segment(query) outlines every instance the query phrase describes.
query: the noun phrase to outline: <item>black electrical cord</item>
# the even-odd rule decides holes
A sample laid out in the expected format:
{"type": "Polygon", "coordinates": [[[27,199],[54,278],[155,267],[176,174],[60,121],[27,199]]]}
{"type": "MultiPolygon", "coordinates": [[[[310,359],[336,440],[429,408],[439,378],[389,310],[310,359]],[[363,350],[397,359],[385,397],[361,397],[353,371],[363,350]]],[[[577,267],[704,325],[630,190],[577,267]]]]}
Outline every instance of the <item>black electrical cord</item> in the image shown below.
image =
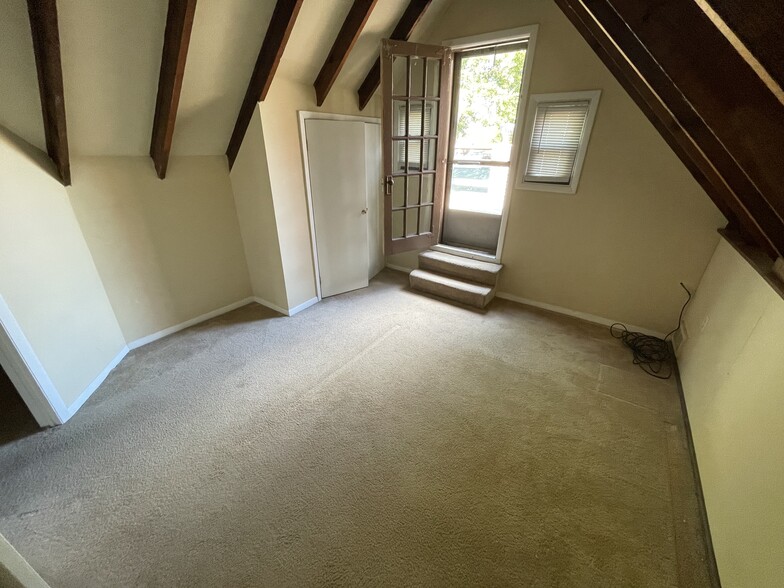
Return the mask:
{"type": "Polygon", "coordinates": [[[692,295],[683,283],[679,283],[689,296],[681,309],[677,326],[662,339],[657,337],[637,332],[629,331],[626,326],[621,323],[615,323],[609,328],[612,336],[623,341],[633,352],[633,363],[651,376],[661,379],[669,379],[673,374],[672,361],[673,357],[669,340],[680,328],[682,323],[684,312],[691,299],[692,295]],[[670,368],[665,376],[662,371],[666,367],[670,368]]]}

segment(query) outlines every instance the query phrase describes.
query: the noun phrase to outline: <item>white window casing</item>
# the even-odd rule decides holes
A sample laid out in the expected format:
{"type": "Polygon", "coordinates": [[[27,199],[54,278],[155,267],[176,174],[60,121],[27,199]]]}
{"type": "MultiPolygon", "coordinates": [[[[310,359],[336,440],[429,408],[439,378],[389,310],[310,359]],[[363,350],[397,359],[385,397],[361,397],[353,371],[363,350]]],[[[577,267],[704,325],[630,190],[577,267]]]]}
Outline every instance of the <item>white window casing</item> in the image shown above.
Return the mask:
{"type": "Polygon", "coordinates": [[[598,105],[601,90],[564,93],[532,95],[529,103],[519,160],[516,188],[522,189],[576,194],[581,171],[598,105]]]}

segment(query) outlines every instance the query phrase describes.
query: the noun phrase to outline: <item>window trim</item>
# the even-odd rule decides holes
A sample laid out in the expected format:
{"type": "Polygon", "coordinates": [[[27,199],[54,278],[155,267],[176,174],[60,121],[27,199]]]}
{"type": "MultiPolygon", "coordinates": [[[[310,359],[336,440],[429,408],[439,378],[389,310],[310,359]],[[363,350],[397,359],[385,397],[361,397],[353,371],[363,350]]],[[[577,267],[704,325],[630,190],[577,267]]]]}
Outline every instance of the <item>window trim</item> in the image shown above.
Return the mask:
{"type": "Polygon", "coordinates": [[[517,167],[515,189],[521,190],[575,194],[577,190],[601,94],[601,90],[568,92],[530,95],[525,120],[525,127],[522,137],[517,167]],[[537,107],[540,103],[553,102],[585,101],[589,101],[588,112],[581,140],[578,149],[570,182],[566,184],[561,184],[549,182],[534,182],[526,180],[525,176],[531,147],[531,143],[537,107]]]}

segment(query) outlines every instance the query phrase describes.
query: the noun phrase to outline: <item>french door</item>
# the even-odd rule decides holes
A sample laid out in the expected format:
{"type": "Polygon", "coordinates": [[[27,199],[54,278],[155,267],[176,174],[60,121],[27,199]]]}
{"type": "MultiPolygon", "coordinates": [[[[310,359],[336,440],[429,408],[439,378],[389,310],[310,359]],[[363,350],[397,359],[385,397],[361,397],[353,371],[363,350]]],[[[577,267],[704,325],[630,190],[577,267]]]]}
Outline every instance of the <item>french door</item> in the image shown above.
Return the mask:
{"type": "Polygon", "coordinates": [[[383,161],[385,181],[385,251],[387,255],[428,247],[438,243],[443,215],[452,83],[453,53],[449,48],[389,40],[383,40],[381,54],[381,67],[383,106],[383,161]]]}

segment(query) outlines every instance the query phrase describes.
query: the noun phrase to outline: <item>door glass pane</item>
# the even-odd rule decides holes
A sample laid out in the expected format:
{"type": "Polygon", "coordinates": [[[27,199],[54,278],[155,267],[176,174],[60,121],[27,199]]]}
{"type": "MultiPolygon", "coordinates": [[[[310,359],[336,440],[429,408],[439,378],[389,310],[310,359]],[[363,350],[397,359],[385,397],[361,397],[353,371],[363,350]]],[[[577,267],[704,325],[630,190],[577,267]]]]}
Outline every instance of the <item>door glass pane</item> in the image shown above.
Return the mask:
{"type": "Polygon", "coordinates": [[[427,136],[433,136],[438,134],[438,112],[439,102],[430,100],[425,102],[424,109],[423,130],[423,134],[427,136]]]}
{"type": "Polygon", "coordinates": [[[410,101],[409,124],[409,136],[418,136],[422,135],[423,119],[423,103],[420,101],[410,101]]]}
{"type": "Polygon", "coordinates": [[[441,65],[440,60],[429,58],[427,61],[427,76],[425,96],[431,97],[439,97],[440,87],[440,67],[441,65]]]}
{"type": "Polygon", "coordinates": [[[406,141],[400,140],[396,140],[392,142],[393,144],[393,172],[404,172],[406,169],[406,141]]]}
{"type": "Polygon", "coordinates": [[[393,56],[392,79],[392,94],[396,96],[407,96],[407,57],[403,56],[393,56]]]}
{"type": "Polygon", "coordinates": [[[405,211],[406,215],[406,236],[413,236],[418,234],[418,215],[419,207],[415,208],[410,208],[405,211]]]}
{"type": "Polygon", "coordinates": [[[437,139],[427,139],[423,141],[424,151],[424,155],[423,159],[424,165],[424,171],[431,171],[435,170],[437,149],[437,139]]]}
{"type": "Polygon", "coordinates": [[[419,234],[425,233],[432,232],[431,222],[432,220],[432,206],[424,206],[420,208],[419,234]]]}
{"type": "Polygon", "coordinates": [[[424,58],[412,56],[410,59],[411,68],[410,75],[411,84],[410,89],[410,96],[415,97],[420,97],[424,96],[424,66],[425,60],[424,58]]]}
{"type": "Polygon", "coordinates": [[[419,203],[420,176],[416,175],[412,175],[407,177],[408,191],[408,205],[418,205],[419,203]]]}
{"type": "Polygon", "coordinates": [[[421,152],[422,144],[422,140],[408,140],[408,166],[407,171],[420,171],[422,164],[422,156],[421,152]]]}
{"type": "Polygon", "coordinates": [[[502,213],[509,169],[505,166],[490,166],[453,164],[449,197],[449,209],[478,212],[498,215],[502,213]]]}
{"type": "Polygon", "coordinates": [[[422,203],[432,203],[434,198],[434,186],[435,174],[424,174],[422,177],[422,203]]]}
{"type": "Polygon", "coordinates": [[[406,117],[406,100],[393,100],[393,108],[392,112],[393,116],[393,125],[392,132],[393,136],[407,136],[406,117]]]}
{"type": "Polygon", "coordinates": [[[400,208],[405,206],[406,182],[406,177],[402,176],[393,178],[392,199],[393,199],[392,206],[395,208],[400,208]]]}
{"type": "Polygon", "coordinates": [[[400,210],[401,211],[392,211],[392,239],[400,238],[404,237],[403,221],[404,217],[404,211],[400,210]]]}

